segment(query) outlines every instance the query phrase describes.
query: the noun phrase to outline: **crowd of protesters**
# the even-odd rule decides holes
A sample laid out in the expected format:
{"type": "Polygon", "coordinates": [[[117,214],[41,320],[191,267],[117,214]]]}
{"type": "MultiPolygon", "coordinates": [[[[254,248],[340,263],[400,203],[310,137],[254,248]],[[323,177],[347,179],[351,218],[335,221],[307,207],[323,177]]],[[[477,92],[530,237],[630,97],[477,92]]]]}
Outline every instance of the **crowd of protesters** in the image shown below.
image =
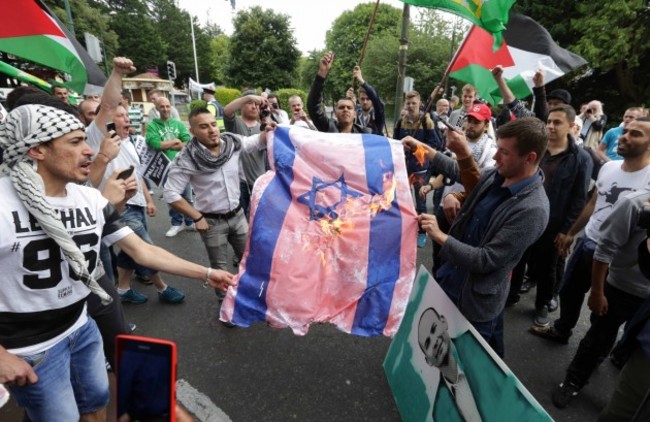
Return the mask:
{"type": "MultiPolygon", "coordinates": [[[[47,420],[48,415],[59,414],[63,420],[103,420],[109,395],[105,363],[114,364],[114,336],[134,330],[124,317],[123,304],[139,305],[149,299],[132,286],[132,278],[155,286],[160,300],[174,305],[186,300],[183,291],[164,282],[161,271],[198,279],[214,287],[219,301],[233,281],[226,258],[229,245],[235,250],[235,265],[242,257],[249,227],[250,195],[256,180],[269,169],[266,136],[278,124],[296,125],[304,130],[384,136],[387,132],[383,101],[358,68],[350,69],[359,90],[350,89],[334,102],[333,117],[324,110],[323,91],[335,58],[331,51],[323,56],[306,100],[306,114],[301,96],[288,98],[289,110],[283,111],[277,95],[249,91],[222,107],[211,88],[204,91],[205,105],[192,109],[186,125],[161,91],[148,93],[155,105],[147,118],[122,89],[122,78],[135,70],[130,59],[117,57],[101,97],[89,97],[75,106],[68,103],[68,90],[58,87],[50,94],[28,86],[17,87],[9,96],[0,131],[0,187],[6,205],[0,213],[0,261],[10,284],[0,295],[0,377],[32,421],[47,420]],[[187,262],[153,245],[146,220],[157,213],[150,182],[142,175],[141,152],[148,149],[164,153],[171,161],[168,179],[160,188],[170,216],[169,238],[188,230],[199,232],[211,267],[187,262]],[[79,364],[88,370],[79,378],[63,376],[79,364]],[[45,365],[33,366],[47,350],[54,357],[45,365]],[[135,171],[124,179],[117,176],[131,166],[135,171]],[[22,229],[34,231],[33,237],[17,236],[22,229]],[[80,388],[89,393],[83,399],[74,393],[80,388]],[[51,365],[64,372],[49,371],[51,365]]],[[[445,98],[426,97],[415,91],[405,93],[405,104],[391,137],[403,143],[420,230],[417,247],[433,241],[435,278],[470,323],[499,356],[504,356],[505,307],[517,305],[521,296],[536,284],[535,310],[529,333],[567,347],[587,293],[592,325],[579,346],[563,380],[552,393],[553,404],[564,409],[587,383],[590,375],[615,347],[619,327],[628,322],[624,339],[617,344],[611,361],[623,368],[619,385],[601,420],[625,420],[632,416],[650,387],[650,286],[647,229],[636,222],[650,208],[650,120],[647,109],[630,104],[620,125],[608,129],[602,102],[592,99],[574,110],[572,93],[560,88],[546,93],[542,70],[535,75],[533,110],[509,91],[500,65],[491,71],[504,99],[498,113],[480,98],[475,86],[463,86],[461,107],[457,109],[445,98]],[[549,314],[559,310],[559,318],[552,322],[549,314]],[[424,160],[414,153],[424,149],[424,160]]]]}

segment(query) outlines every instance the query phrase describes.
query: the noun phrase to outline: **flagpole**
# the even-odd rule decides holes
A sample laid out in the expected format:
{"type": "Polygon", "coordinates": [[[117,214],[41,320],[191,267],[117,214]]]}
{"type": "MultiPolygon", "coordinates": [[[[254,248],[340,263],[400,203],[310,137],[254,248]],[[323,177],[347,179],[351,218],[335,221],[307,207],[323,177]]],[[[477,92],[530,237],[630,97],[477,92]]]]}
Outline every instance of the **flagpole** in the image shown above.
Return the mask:
{"type": "Polygon", "coordinates": [[[3,73],[12,78],[18,79],[23,82],[31,84],[43,90],[51,93],[52,85],[44,80],[23,71],[0,60],[0,73],[3,73]]]}
{"type": "MultiPolygon", "coordinates": [[[[377,0],[374,7],[373,14],[371,15],[371,19],[363,42],[361,52],[356,65],[360,67],[362,63],[365,56],[365,53],[370,34],[374,23],[378,8],[380,1],[381,0],[377,0]]],[[[356,86],[356,79],[353,79],[352,85],[354,89],[356,86]]]]}
{"type": "Polygon", "coordinates": [[[191,34],[194,58],[195,70],[196,79],[197,83],[200,83],[198,69],[198,64],[196,51],[195,38],[193,24],[193,18],[191,14],[190,16],[191,34]]]}
{"type": "MultiPolygon", "coordinates": [[[[471,33],[476,27],[476,25],[473,25],[466,35],[463,40],[460,44],[451,60],[448,65],[444,73],[441,81],[434,89],[430,95],[424,112],[422,116],[429,114],[434,103],[435,98],[440,91],[440,88],[443,87],[447,80],[451,69],[457,58],[460,52],[464,46],[471,33]]],[[[415,131],[416,133],[419,129],[423,119],[421,117],[416,124],[415,131]]],[[[441,120],[448,128],[453,129],[449,124],[441,120]]]]}
{"type": "Polygon", "coordinates": [[[364,39],[361,52],[359,57],[357,61],[357,66],[361,66],[363,60],[365,55],[366,48],[369,38],[377,13],[380,0],[377,0],[374,7],[373,14],[371,15],[371,19],[364,39]]]}

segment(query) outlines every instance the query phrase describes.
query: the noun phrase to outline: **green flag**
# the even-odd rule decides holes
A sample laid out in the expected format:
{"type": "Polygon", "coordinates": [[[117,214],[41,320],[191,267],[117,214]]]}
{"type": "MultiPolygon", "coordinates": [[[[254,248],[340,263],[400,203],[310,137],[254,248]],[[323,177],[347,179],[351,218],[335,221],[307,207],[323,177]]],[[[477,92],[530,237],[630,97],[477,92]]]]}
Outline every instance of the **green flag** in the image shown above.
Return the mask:
{"type": "Polygon", "coordinates": [[[493,35],[495,39],[494,49],[496,49],[501,45],[502,39],[501,33],[505,30],[508,21],[509,11],[516,0],[400,0],[406,3],[416,6],[439,9],[464,17],[493,35]]]}

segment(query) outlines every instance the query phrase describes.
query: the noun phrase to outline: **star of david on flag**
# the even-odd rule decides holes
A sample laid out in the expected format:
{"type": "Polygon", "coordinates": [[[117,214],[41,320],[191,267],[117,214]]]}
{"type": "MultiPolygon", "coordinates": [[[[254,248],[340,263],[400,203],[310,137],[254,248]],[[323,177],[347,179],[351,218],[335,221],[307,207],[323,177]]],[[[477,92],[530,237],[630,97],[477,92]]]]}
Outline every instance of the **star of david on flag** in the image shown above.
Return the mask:
{"type": "Polygon", "coordinates": [[[238,286],[229,290],[221,308],[221,319],[243,327],[263,321],[276,328],[290,327],[297,335],[305,335],[311,322],[331,322],[343,331],[363,336],[380,335],[392,336],[397,330],[406,306],[415,274],[417,221],[407,177],[402,143],[374,135],[332,134],[317,132],[297,127],[279,126],[269,142],[270,171],[258,179],[252,192],[249,236],[238,274],[238,286]]]}

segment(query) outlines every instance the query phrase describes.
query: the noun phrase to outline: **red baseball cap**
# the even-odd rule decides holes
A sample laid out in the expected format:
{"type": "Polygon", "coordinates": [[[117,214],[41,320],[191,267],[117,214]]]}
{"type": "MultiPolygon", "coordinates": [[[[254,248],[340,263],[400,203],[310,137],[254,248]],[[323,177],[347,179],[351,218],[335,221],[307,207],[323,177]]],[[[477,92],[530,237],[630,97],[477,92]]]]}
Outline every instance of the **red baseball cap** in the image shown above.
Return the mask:
{"type": "Polygon", "coordinates": [[[467,114],[467,116],[471,116],[475,118],[480,121],[488,121],[491,119],[492,115],[490,108],[487,105],[478,103],[471,106],[470,110],[467,114]]]}

